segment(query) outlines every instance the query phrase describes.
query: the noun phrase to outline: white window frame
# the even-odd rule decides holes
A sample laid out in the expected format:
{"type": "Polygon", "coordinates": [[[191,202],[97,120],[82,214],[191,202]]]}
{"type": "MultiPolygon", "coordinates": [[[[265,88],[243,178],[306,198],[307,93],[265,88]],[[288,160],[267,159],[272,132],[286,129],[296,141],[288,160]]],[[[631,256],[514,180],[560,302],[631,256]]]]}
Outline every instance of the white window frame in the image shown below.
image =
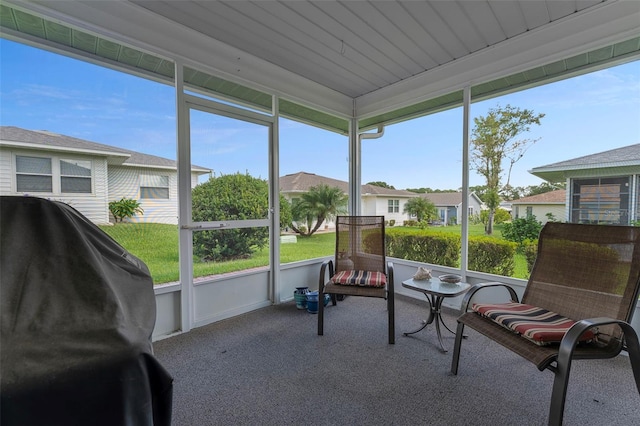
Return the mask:
{"type": "Polygon", "coordinates": [[[62,158],[62,157],[56,161],[59,167],[59,171],[60,191],[61,194],[91,194],[93,191],[93,161],[84,159],[62,158]],[[77,191],[63,192],[63,184],[62,182],[63,178],[80,179],[85,180],[89,180],[89,192],[81,191],[77,191]],[[63,161],[71,163],[88,163],[89,172],[89,176],[81,175],[70,175],[62,173],[62,163],[63,161]]]}
{"type": "Polygon", "coordinates": [[[390,199],[389,198],[387,207],[388,209],[388,213],[399,213],[400,209],[399,211],[400,200],[398,199],[390,199]]]}
{"type": "Polygon", "coordinates": [[[614,176],[605,176],[573,178],[570,182],[570,210],[569,215],[571,222],[580,223],[595,223],[629,225],[630,223],[632,210],[632,188],[633,182],[632,175],[616,175],[614,176]],[[606,194],[602,193],[602,188],[611,187],[624,184],[626,191],[621,190],[610,194],[617,196],[618,203],[617,206],[610,209],[607,208],[607,204],[616,199],[614,197],[611,201],[607,200],[606,194]],[[593,187],[598,189],[588,201],[584,201],[585,193],[575,194],[576,185],[580,185],[580,187],[593,187]],[[623,201],[626,197],[626,205],[623,205],[623,201]]]}
{"type": "Polygon", "coordinates": [[[54,155],[43,155],[28,153],[15,153],[13,156],[13,175],[15,178],[13,186],[15,193],[28,194],[30,193],[71,196],[77,196],[92,195],[94,192],[94,184],[95,166],[93,161],[88,159],[77,159],[70,156],[61,157],[54,155]],[[21,190],[18,189],[18,175],[50,176],[51,180],[51,191],[21,190]],[[24,172],[18,171],[18,158],[22,157],[45,159],[50,160],[51,170],[51,174],[43,174],[24,172]],[[90,188],[89,192],[62,192],[62,177],[82,178],[90,180],[90,188]],[[90,176],[61,175],[61,161],[74,162],[83,162],[88,163],[90,170],[90,176]]]}
{"type": "Polygon", "coordinates": [[[168,174],[150,173],[139,174],[139,187],[140,199],[147,200],[167,200],[171,199],[170,188],[170,177],[168,174]],[[166,190],[166,197],[148,196],[155,194],[159,190],[166,190]],[[166,185],[151,185],[152,181],[157,180],[162,180],[166,178],[166,185]]]}
{"type": "Polygon", "coordinates": [[[54,167],[55,162],[54,162],[52,157],[48,156],[44,156],[24,154],[16,154],[14,157],[14,164],[15,170],[14,174],[15,178],[15,193],[28,193],[49,194],[53,194],[55,190],[54,167]],[[50,178],[51,191],[41,191],[32,189],[28,189],[22,190],[18,188],[18,176],[45,176],[50,178]],[[24,172],[18,170],[18,158],[33,158],[45,160],[49,160],[50,173],[44,173],[24,172]]]}

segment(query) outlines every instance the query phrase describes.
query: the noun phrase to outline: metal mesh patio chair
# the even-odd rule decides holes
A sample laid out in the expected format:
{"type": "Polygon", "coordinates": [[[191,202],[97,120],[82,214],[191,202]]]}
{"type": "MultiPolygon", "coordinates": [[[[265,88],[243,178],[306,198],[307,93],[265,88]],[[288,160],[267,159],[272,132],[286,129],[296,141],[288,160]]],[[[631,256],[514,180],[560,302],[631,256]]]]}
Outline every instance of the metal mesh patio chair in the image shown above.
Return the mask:
{"type": "Polygon", "coordinates": [[[319,282],[318,327],[318,335],[323,335],[324,317],[324,294],[330,294],[333,306],[337,304],[337,296],[359,296],[383,298],[387,300],[388,322],[388,344],[395,344],[394,301],[394,287],[393,264],[385,260],[385,229],[384,216],[338,216],[336,220],[336,244],[335,259],[324,261],[321,267],[319,282]]]}
{"type": "Polygon", "coordinates": [[[540,234],[537,257],[521,302],[512,287],[501,283],[486,283],[473,286],[462,301],[463,314],[459,316],[451,372],[457,374],[464,327],[468,326],[535,364],[540,371],[548,369],[555,373],[549,415],[549,424],[561,426],[571,364],[573,360],[609,358],[616,357],[623,349],[628,352],[637,388],[640,393],[640,347],[637,334],[630,324],[638,299],[640,284],[640,228],[624,226],[547,223],[540,234]],[[492,287],[505,287],[509,292],[513,303],[490,305],[478,302],[470,306],[471,298],[480,291],[492,287]]]}

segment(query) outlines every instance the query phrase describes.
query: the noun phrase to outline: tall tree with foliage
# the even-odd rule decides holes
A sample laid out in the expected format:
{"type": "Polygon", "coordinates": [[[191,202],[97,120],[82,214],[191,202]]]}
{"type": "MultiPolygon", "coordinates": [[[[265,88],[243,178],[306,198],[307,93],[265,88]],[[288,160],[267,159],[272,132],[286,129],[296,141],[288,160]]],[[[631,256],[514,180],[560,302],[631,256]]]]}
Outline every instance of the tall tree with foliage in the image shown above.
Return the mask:
{"type": "Polygon", "coordinates": [[[548,182],[543,182],[539,185],[530,185],[525,188],[525,196],[531,196],[540,194],[550,192],[561,189],[566,189],[566,182],[560,182],[552,184],[548,182]]]}
{"type": "Polygon", "coordinates": [[[302,194],[301,199],[296,201],[292,205],[292,216],[295,224],[292,223],[292,228],[295,232],[305,236],[309,236],[316,232],[325,220],[333,220],[338,214],[346,214],[348,197],[339,187],[330,187],[324,183],[317,186],[311,187],[307,193],[302,194]],[[303,230],[300,225],[305,225],[303,230]]]}
{"type": "MultiPolygon", "coordinates": [[[[469,188],[469,192],[471,193],[475,193],[475,194],[482,202],[486,202],[484,201],[487,191],[487,187],[484,185],[477,185],[475,186],[470,186],[469,188]]],[[[459,192],[463,191],[460,187],[459,192]]]]}
{"type": "Polygon", "coordinates": [[[388,189],[394,189],[396,188],[392,185],[389,185],[389,184],[383,181],[371,181],[373,182],[369,182],[366,184],[376,186],[388,189]]]}
{"type": "Polygon", "coordinates": [[[416,216],[418,222],[425,220],[433,219],[437,217],[437,210],[434,204],[429,200],[425,198],[421,197],[415,197],[408,200],[405,204],[403,209],[403,213],[407,213],[413,216],[416,216]]]}
{"type": "Polygon", "coordinates": [[[489,210],[489,216],[485,234],[491,235],[493,231],[493,216],[500,203],[500,196],[502,189],[510,187],[510,175],[514,164],[521,159],[528,148],[538,140],[530,139],[517,139],[518,135],[529,131],[532,125],[538,125],[545,114],[537,114],[531,110],[514,107],[508,105],[504,107],[497,107],[489,110],[487,115],[474,118],[475,127],[472,132],[471,145],[471,167],[485,178],[487,190],[483,199],[489,210]],[[502,185],[503,164],[506,160],[508,164],[506,183],[502,185]]]}

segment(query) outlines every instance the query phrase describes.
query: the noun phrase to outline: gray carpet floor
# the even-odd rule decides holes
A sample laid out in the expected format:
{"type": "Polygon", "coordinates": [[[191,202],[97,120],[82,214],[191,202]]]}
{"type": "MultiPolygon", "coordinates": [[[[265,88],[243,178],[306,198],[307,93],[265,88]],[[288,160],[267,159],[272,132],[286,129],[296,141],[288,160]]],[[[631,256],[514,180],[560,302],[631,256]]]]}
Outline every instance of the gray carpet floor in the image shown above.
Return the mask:
{"type": "MultiPolygon", "coordinates": [[[[399,296],[396,301],[396,345],[387,344],[386,302],[381,299],[350,297],[325,311],[325,336],[316,335],[317,316],[296,308],[293,302],[262,309],[153,343],[156,356],[174,377],[173,425],[179,425],[525,425],[546,425],[553,375],[550,371],[541,372],[533,365],[471,330],[463,344],[458,376],[450,374],[451,352],[441,353],[433,324],[415,335],[403,337],[402,332],[414,330],[427,315],[427,305],[421,301],[399,296]]],[[[628,357],[622,355],[612,360],[575,361],[572,368],[564,419],[566,425],[640,425],[640,396],[634,382],[628,357]]],[[[451,350],[455,338],[445,330],[444,344],[451,350]]],[[[455,316],[447,312],[444,320],[455,330],[455,316]]]]}

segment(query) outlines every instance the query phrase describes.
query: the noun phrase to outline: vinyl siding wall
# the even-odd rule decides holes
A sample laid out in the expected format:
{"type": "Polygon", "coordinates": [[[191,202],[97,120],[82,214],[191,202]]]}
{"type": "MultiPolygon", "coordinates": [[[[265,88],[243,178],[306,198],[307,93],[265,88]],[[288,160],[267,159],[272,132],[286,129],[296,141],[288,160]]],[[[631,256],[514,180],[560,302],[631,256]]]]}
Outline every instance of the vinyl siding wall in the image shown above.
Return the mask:
{"type": "Polygon", "coordinates": [[[408,214],[403,213],[404,207],[407,201],[407,198],[385,197],[380,197],[376,199],[376,206],[377,210],[376,215],[380,215],[384,216],[386,221],[395,220],[395,224],[398,226],[402,225],[404,221],[410,219],[408,214]],[[389,203],[388,205],[389,200],[399,200],[399,205],[398,212],[388,212],[389,203]]]}
{"type": "Polygon", "coordinates": [[[177,175],[176,171],[164,169],[155,169],[136,167],[109,166],[109,201],[114,201],[126,198],[137,200],[140,204],[143,211],[142,215],[139,214],[125,221],[132,222],[178,224],[178,205],[177,182],[177,175]],[[168,189],[169,195],[169,199],[155,199],[141,198],[140,187],[140,175],[159,176],[167,176],[169,185],[168,189]]]}
{"type": "Polygon", "coordinates": [[[566,221],[566,210],[564,204],[512,204],[512,218],[527,218],[527,207],[531,207],[532,213],[536,218],[536,220],[541,222],[542,224],[546,224],[548,220],[546,214],[549,213],[553,214],[558,221],[566,221]]]}
{"type": "MultiPolygon", "coordinates": [[[[20,196],[29,195],[64,202],[75,208],[95,224],[105,224],[109,222],[107,199],[107,165],[105,157],[101,157],[67,153],[53,153],[49,151],[0,148],[0,194],[5,195],[16,195],[20,196]],[[16,192],[16,178],[15,155],[50,158],[55,162],[61,159],[91,161],[92,177],[92,193],[82,193],[64,194],[55,189],[58,185],[54,185],[54,192],[16,192]]],[[[55,166],[53,180],[59,180],[60,176],[55,171],[55,166]]]]}
{"type": "Polygon", "coordinates": [[[12,169],[13,171],[12,162],[12,152],[6,149],[0,148],[0,194],[5,195],[13,195],[12,186],[12,169]]]}
{"type": "MultiPolygon", "coordinates": [[[[364,195],[361,199],[361,209],[362,215],[374,216],[379,214],[377,211],[377,198],[373,197],[364,197],[364,195]]],[[[386,205],[385,207],[385,213],[386,211],[386,205]]]]}

